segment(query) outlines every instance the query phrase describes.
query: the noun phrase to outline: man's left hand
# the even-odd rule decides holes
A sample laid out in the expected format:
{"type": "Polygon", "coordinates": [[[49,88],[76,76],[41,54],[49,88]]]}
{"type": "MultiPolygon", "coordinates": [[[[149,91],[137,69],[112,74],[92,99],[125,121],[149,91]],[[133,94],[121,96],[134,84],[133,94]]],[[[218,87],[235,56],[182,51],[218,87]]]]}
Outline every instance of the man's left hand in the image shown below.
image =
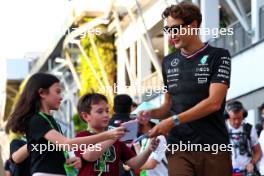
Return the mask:
{"type": "Polygon", "coordinates": [[[174,123],[173,119],[172,118],[168,118],[168,119],[163,120],[157,125],[149,131],[149,136],[150,138],[155,137],[159,135],[167,135],[171,129],[172,128],[173,128],[175,124],[174,123]]]}

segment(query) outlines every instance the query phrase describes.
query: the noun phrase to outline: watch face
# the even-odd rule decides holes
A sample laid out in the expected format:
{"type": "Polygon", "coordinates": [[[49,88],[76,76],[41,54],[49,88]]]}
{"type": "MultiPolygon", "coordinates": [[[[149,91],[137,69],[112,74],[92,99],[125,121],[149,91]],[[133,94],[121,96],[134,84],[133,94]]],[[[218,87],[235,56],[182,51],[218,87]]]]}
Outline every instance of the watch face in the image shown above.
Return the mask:
{"type": "Polygon", "coordinates": [[[175,125],[179,125],[180,123],[180,122],[177,115],[174,115],[173,117],[175,125]]]}

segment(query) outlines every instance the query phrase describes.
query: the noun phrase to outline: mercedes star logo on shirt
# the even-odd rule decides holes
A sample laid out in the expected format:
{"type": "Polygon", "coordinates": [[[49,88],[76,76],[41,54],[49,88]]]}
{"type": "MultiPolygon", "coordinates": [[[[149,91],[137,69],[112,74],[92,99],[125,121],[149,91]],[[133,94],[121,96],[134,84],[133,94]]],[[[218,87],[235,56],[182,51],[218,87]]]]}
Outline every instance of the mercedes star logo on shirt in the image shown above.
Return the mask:
{"type": "Polygon", "coordinates": [[[179,62],[179,59],[176,58],[172,60],[171,65],[172,66],[177,66],[179,62]]]}

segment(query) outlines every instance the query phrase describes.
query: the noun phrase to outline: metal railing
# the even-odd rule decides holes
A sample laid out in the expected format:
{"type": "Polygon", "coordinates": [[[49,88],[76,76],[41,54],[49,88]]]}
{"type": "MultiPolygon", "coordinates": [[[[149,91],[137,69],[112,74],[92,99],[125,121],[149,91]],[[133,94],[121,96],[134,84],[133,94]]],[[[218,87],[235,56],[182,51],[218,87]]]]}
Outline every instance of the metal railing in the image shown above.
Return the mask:
{"type": "Polygon", "coordinates": [[[163,80],[160,79],[157,72],[154,72],[142,80],[141,84],[142,90],[144,90],[141,95],[142,95],[142,101],[147,101],[153,98],[162,93],[163,93],[164,89],[163,80]]]}
{"type": "Polygon", "coordinates": [[[157,72],[153,72],[142,80],[140,85],[128,85],[124,87],[117,87],[122,89],[121,93],[122,92],[126,92],[125,93],[130,95],[133,97],[142,97],[142,101],[147,101],[159,95],[164,91],[163,80],[160,79],[157,72]]]}
{"type": "Polygon", "coordinates": [[[153,72],[153,73],[149,75],[142,80],[141,86],[145,88],[143,89],[157,89],[162,88],[163,84],[163,81],[159,79],[158,73],[157,72],[153,72]]]}
{"type": "MultiPolygon", "coordinates": [[[[209,43],[214,46],[224,48],[230,51],[231,56],[243,50],[248,47],[252,44],[251,39],[251,35],[250,37],[249,31],[245,31],[245,30],[239,21],[237,21],[235,22],[229,26],[227,27],[229,28],[233,28],[233,35],[226,35],[218,36],[220,37],[213,40],[209,43]]],[[[251,24],[251,14],[249,14],[247,15],[249,24],[251,24]]]]}
{"type": "Polygon", "coordinates": [[[260,39],[264,39],[264,7],[263,5],[260,9],[260,15],[259,13],[260,17],[260,23],[259,21],[260,25],[260,39]]]}

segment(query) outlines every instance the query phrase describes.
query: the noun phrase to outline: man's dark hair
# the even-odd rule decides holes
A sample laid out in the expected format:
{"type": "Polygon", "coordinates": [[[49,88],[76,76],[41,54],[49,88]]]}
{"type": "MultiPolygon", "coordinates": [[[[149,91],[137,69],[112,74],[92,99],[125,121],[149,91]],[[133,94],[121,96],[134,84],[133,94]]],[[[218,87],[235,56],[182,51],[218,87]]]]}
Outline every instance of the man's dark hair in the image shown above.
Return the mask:
{"type": "Polygon", "coordinates": [[[248,112],[247,111],[244,107],[242,103],[239,101],[233,101],[227,104],[227,111],[230,112],[239,113],[242,109],[243,113],[243,117],[245,118],[248,116],[248,112]]]}
{"type": "Polygon", "coordinates": [[[103,94],[93,93],[89,93],[84,95],[79,99],[77,107],[77,109],[80,116],[82,119],[81,114],[81,112],[87,112],[89,115],[91,111],[92,106],[91,108],[92,105],[100,103],[102,101],[108,102],[106,96],[102,95],[103,94]]]}
{"type": "Polygon", "coordinates": [[[182,2],[176,5],[172,5],[164,10],[162,14],[162,18],[165,19],[169,16],[170,16],[175,19],[181,19],[185,22],[183,23],[189,24],[193,21],[196,20],[197,22],[197,27],[201,27],[200,26],[202,19],[202,15],[200,10],[198,6],[194,5],[193,3],[187,2],[182,2]]]}
{"type": "Polygon", "coordinates": [[[125,94],[122,94],[115,96],[114,101],[114,112],[117,113],[130,113],[131,111],[131,107],[133,102],[131,97],[129,95],[125,94]]]}
{"type": "Polygon", "coordinates": [[[227,104],[227,111],[231,111],[237,113],[244,109],[244,108],[241,102],[237,101],[233,101],[227,104]]]}
{"type": "Polygon", "coordinates": [[[260,109],[261,112],[264,108],[264,103],[260,106],[259,110],[260,109]]]}

